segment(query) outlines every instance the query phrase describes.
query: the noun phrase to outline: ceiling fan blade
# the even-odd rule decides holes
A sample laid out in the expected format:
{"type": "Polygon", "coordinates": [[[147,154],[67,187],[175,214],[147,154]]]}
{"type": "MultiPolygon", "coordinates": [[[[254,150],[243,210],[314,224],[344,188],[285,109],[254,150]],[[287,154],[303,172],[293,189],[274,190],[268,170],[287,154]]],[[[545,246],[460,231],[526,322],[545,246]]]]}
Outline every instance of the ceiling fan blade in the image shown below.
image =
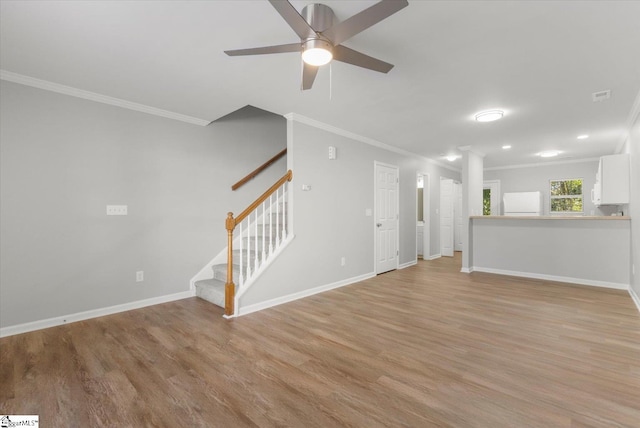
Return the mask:
{"type": "Polygon", "coordinates": [[[338,45],[350,38],[381,21],[397,12],[408,5],[408,0],[383,0],[378,3],[347,19],[335,25],[321,34],[333,42],[334,45],[338,45]]]}
{"type": "Polygon", "coordinates": [[[333,47],[333,59],[339,61],[372,70],[384,73],[388,73],[394,66],[394,65],[369,56],[341,45],[333,47]]]}
{"type": "Polygon", "coordinates": [[[227,55],[231,56],[254,55],[268,54],[279,53],[298,52],[302,51],[302,47],[301,43],[294,43],[290,44],[278,45],[271,46],[252,48],[245,49],[231,50],[224,51],[227,55]]]}
{"type": "Polygon", "coordinates": [[[306,90],[311,89],[312,86],[318,71],[319,67],[310,65],[304,62],[303,63],[302,89],[302,90],[306,90]]]}
{"type": "Polygon", "coordinates": [[[316,36],[315,31],[290,3],[286,0],[268,0],[272,5],[302,40],[316,36]]]}

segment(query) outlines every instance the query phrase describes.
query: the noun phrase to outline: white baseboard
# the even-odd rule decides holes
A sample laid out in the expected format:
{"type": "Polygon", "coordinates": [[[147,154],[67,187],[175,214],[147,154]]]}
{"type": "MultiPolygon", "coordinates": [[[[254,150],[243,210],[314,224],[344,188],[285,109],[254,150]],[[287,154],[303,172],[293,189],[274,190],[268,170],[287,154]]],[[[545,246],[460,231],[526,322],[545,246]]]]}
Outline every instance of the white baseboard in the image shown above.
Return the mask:
{"type": "Polygon", "coordinates": [[[334,283],[319,286],[312,289],[302,291],[262,302],[238,308],[238,312],[236,316],[241,316],[293,301],[316,294],[338,288],[365,280],[377,276],[374,272],[369,273],[339,281],[334,283]]]}
{"type": "Polygon", "coordinates": [[[411,266],[417,265],[417,259],[406,263],[400,264],[398,267],[398,269],[404,269],[411,266]]]}
{"type": "Polygon", "coordinates": [[[637,295],[632,287],[631,288],[630,286],[628,291],[632,298],[638,310],[639,312],[640,310],[640,297],[637,295]]]}
{"type": "Polygon", "coordinates": [[[622,283],[616,283],[604,281],[598,281],[580,278],[576,278],[543,274],[497,269],[472,266],[471,271],[491,273],[496,274],[513,276],[552,281],[583,285],[625,290],[629,290],[629,285],[622,283]]]}
{"type": "Polygon", "coordinates": [[[10,336],[62,325],[89,319],[113,314],[178,300],[195,296],[195,292],[190,290],[188,291],[162,296],[136,301],[118,305],[81,312],[22,324],[0,328],[0,337],[10,336]]]}
{"type": "Polygon", "coordinates": [[[473,267],[469,268],[462,267],[460,271],[462,273],[470,273],[474,271],[474,268],[473,267]]]}
{"type": "Polygon", "coordinates": [[[442,257],[441,254],[434,254],[436,255],[427,256],[426,259],[423,255],[423,260],[435,260],[442,257]]]}

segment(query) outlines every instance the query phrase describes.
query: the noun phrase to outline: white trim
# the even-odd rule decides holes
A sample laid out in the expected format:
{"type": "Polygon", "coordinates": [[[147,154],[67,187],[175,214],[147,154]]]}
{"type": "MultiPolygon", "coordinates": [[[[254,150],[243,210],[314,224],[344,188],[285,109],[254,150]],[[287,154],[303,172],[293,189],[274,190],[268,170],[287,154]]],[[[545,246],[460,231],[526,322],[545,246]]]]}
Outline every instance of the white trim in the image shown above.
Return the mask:
{"type": "MultiPolygon", "coordinates": [[[[423,248],[422,260],[425,259],[424,255],[430,253],[431,247],[430,243],[431,237],[431,217],[430,213],[431,207],[430,188],[431,184],[430,173],[417,172],[415,177],[422,176],[423,178],[423,248]]],[[[416,198],[416,214],[417,212],[417,196],[416,198]]],[[[416,235],[417,237],[417,230],[416,235]]],[[[417,247],[416,252],[417,254],[417,247]]]]}
{"type": "Polygon", "coordinates": [[[599,281],[580,278],[576,278],[552,275],[506,270],[473,266],[471,271],[513,276],[551,281],[568,283],[581,285],[601,287],[624,290],[629,290],[629,285],[622,283],[616,283],[604,281],[599,281]]]}
{"type": "Polygon", "coordinates": [[[460,271],[462,273],[471,273],[475,270],[474,269],[473,267],[470,268],[462,267],[460,271]]]}
{"type": "Polygon", "coordinates": [[[354,277],[306,290],[254,304],[239,308],[237,316],[241,316],[276,306],[327,291],[365,280],[377,276],[372,272],[366,274],[354,277]]]}
{"type": "Polygon", "coordinates": [[[429,257],[425,258],[424,257],[423,255],[423,260],[429,260],[429,261],[438,259],[442,257],[440,253],[437,254],[428,256],[429,257]]]}
{"type": "Polygon", "coordinates": [[[196,125],[203,126],[209,125],[211,121],[185,115],[149,106],[84,90],[79,89],[44,80],[31,77],[4,70],[0,70],[0,79],[7,81],[75,97],[127,109],[184,122],[196,125]]]}
{"type": "Polygon", "coordinates": [[[552,166],[564,164],[582,163],[591,162],[595,162],[599,161],[599,158],[586,158],[584,159],[580,159],[570,160],[551,162],[546,162],[526,164],[512,165],[508,166],[492,167],[484,168],[483,171],[491,171],[513,169],[528,168],[532,168],[548,166],[552,166]]]}
{"type": "Polygon", "coordinates": [[[502,197],[500,187],[501,183],[499,179],[493,179],[491,180],[483,180],[483,191],[485,189],[496,190],[497,195],[496,199],[497,201],[497,205],[495,208],[491,202],[491,215],[500,215],[502,211],[501,203],[502,197]],[[494,214],[494,208],[496,212],[494,214]]]}
{"type": "Polygon", "coordinates": [[[108,307],[55,317],[37,321],[0,328],[0,337],[10,336],[43,329],[113,314],[137,309],[145,307],[193,297],[196,293],[190,290],[173,294],[167,295],[136,301],[108,307]]]}
{"type": "Polygon", "coordinates": [[[614,153],[616,154],[620,154],[628,138],[631,131],[633,125],[636,121],[640,113],[640,90],[636,97],[629,114],[626,124],[626,129],[619,142],[614,153]]]}
{"type": "Polygon", "coordinates": [[[426,160],[428,162],[443,168],[459,173],[461,171],[451,166],[409,151],[366,137],[333,126],[307,117],[296,113],[291,112],[282,116],[291,121],[295,121],[299,123],[318,128],[328,132],[370,145],[407,156],[426,160]]]}
{"type": "Polygon", "coordinates": [[[632,287],[631,288],[630,286],[628,291],[632,298],[632,299],[636,306],[639,312],[640,310],[640,297],[637,295],[632,287]]]}
{"type": "Polygon", "coordinates": [[[417,259],[415,259],[415,260],[398,265],[398,269],[404,269],[412,266],[417,265],[417,259]]]}

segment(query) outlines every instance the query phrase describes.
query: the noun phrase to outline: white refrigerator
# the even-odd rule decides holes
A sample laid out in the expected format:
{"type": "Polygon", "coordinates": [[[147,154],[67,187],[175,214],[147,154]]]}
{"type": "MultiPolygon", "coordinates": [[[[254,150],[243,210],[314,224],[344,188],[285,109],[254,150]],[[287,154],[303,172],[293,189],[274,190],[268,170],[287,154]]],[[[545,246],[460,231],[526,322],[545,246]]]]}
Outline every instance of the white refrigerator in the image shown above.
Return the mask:
{"type": "Polygon", "coordinates": [[[542,215],[542,194],[538,191],[533,192],[525,192],[503,193],[503,200],[504,216],[538,216],[542,215]]]}

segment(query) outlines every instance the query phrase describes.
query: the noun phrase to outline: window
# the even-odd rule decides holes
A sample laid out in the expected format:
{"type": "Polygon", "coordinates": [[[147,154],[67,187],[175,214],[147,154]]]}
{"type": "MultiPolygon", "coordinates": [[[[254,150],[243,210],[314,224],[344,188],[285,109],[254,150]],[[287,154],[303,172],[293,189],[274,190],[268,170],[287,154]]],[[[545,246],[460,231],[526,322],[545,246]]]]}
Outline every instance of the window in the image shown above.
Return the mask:
{"type": "Polygon", "coordinates": [[[550,213],[570,213],[583,212],[583,204],[582,179],[565,179],[561,180],[550,180],[550,213]]]}

